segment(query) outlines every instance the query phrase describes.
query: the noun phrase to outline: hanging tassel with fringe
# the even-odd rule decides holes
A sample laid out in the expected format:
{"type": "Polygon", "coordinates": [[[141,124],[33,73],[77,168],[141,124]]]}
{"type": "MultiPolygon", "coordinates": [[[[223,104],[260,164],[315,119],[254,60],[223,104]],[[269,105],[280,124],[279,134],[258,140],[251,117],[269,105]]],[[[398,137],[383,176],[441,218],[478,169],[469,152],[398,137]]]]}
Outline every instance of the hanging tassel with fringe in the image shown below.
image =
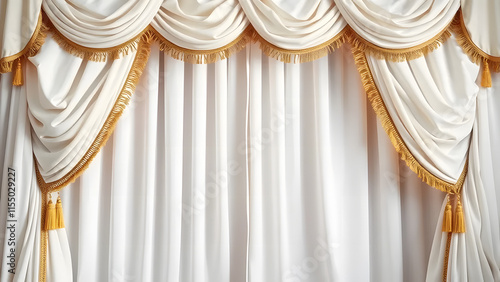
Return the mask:
{"type": "Polygon", "coordinates": [[[52,201],[52,198],[49,192],[49,201],[46,209],[45,224],[45,230],[51,230],[56,229],[56,210],[55,205],[52,201]]]}
{"type": "Polygon", "coordinates": [[[447,197],[447,203],[445,209],[443,220],[442,229],[443,232],[452,232],[452,208],[450,198],[450,194],[448,194],[447,197]]]}
{"type": "Polygon", "coordinates": [[[15,70],[12,84],[15,86],[20,86],[24,84],[23,78],[23,74],[22,67],[21,58],[18,58],[16,61],[16,66],[15,70]]]}
{"type": "Polygon", "coordinates": [[[460,199],[460,195],[457,195],[457,202],[455,210],[454,218],[453,231],[455,233],[465,233],[465,222],[464,217],[462,204],[460,199]]]}
{"type": "Polygon", "coordinates": [[[65,227],[63,213],[62,206],[62,202],[59,194],[58,192],[58,197],[56,203],[56,229],[64,228],[65,227]]]}
{"type": "Polygon", "coordinates": [[[481,86],[487,88],[492,87],[491,74],[489,69],[489,65],[487,60],[485,59],[483,60],[483,64],[484,68],[483,69],[481,82],[481,86]]]}

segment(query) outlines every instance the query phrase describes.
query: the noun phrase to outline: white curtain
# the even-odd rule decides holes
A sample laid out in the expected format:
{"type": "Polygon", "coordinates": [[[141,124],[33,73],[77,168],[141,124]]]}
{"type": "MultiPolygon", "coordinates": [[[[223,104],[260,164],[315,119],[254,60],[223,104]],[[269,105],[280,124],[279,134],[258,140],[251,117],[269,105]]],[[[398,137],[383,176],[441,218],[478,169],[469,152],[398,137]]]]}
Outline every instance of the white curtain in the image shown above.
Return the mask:
{"type": "MultiPolygon", "coordinates": [[[[268,57],[273,54],[284,61],[308,61],[318,58],[348,40],[366,52],[375,80],[398,131],[414,157],[440,181],[456,182],[468,158],[469,170],[462,193],[467,233],[453,234],[448,281],[500,281],[500,235],[498,181],[497,123],[499,76],[493,73],[491,89],[477,87],[477,69],[452,40],[424,57],[398,64],[379,59],[404,60],[425,54],[450,34],[446,30],[461,3],[457,0],[421,1],[336,1],[250,1],[114,1],[102,2],[47,0],[42,4],[54,28],[55,40],[49,37],[40,54],[23,63],[26,85],[12,88],[12,74],[1,74],[0,137],[1,176],[0,217],[1,281],[34,281],[44,276],[50,281],[171,281],[441,281],[446,239],[440,229],[444,195],[423,185],[399,159],[371,110],[348,44],[326,57],[305,64],[285,64],[268,57]],[[40,233],[43,201],[38,182],[66,182],[92,158],[84,158],[101,135],[103,123],[113,127],[109,113],[120,115],[124,82],[131,92],[130,74],[138,78],[141,67],[138,61],[148,64],[132,100],[109,143],[81,179],[62,191],[67,228],[48,231],[48,252],[39,249],[46,233],[40,233]],[[168,55],[196,62],[208,62],[227,57],[249,42],[252,33],[242,33],[250,22],[258,32],[262,46],[252,45],[227,59],[208,65],[195,65],[174,60],[168,55]],[[155,40],[149,61],[140,44],[155,40]],[[356,33],[336,40],[347,23],[356,33]],[[304,59],[287,60],[305,47],[304,59]],[[34,154],[43,181],[36,181],[34,154]],[[430,40],[437,40],[422,49],[413,49],[430,40]],[[39,268],[45,252],[47,267],[39,268]]],[[[44,37],[32,37],[40,1],[32,0],[23,5],[1,4],[0,13],[9,15],[1,27],[1,72],[10,71],[14,57],[36,52],[44,37]],[[7,44],[10,26],[17,32],[13,44],[7,44]],[[26,54],[21,49],[28,39],[36,41],[26,54]],[[15,16],[27,15],[27,22],[15,22],[15,16]]],[[[494,56],[495,28],[471,38],[494,56]]],[[[465,27],[482,14],[467,1],[462,1],[465,27]]]]}
{"type": "Polygon", "coordinates": [[[75,281],[404,281],[424,281],[434,232],[444,194],[425,185],[401,162],[367,102],[350,50],[345,46],[328,57],[306,64],[284,64],[263,55],[257,46],[253,45],[230,58],[211,65],[192,65],[175,60],[153,48],[150,59],[136,92],[110,140],[88,169],[79,179],[61,192],[75,281]]]}

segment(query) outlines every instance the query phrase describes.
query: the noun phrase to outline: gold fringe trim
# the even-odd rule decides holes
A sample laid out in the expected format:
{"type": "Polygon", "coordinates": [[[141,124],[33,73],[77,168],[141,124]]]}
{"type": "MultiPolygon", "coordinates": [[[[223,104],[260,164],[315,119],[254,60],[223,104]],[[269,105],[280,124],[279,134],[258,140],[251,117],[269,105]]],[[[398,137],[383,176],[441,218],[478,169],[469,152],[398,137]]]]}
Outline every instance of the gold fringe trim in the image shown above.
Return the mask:
{"type": "Polygon", "coordinates": [[[353,47],[352,51],[358,71],[361,77],[364,88],[370,102],[383,127],[397,152],[401,155],[401,159],[405,161],[408,167],[413,171],[427,184],[439,190],[452,194],[458,194],[462,188],[468,168],[468,158],[465,164],[462,172],[456,184],[454,184],[444,181],[434,175],[421,165],[412,154],[404,142],[387,110],[379,91],[373,79],[372,74],[368,65],[364,51],[353,47]]]}
{"type": "Polygon", "coordinates": [[[144,35],[147,41],[147,42],[154,41],[158,42],[160,46],[160,50],[175,59],[194,64],[208,64],[213,63],[219,60],[223,60],[245,48],[248,43],[251,42],[254,31],[253,26],[248,26],[237,38],[230,43],[220,48],[209,50],[194,50],[181,47],[167,40],[157,31],[151,27],[144,35]]]}
{"type": "Polygon", "coordinates": [[[76,180],[90,164],[93,159],[104,145],[111,135],[115,127],[118,120],[135,90],[135,88],[144,69],[148,60],[150,52],[150,46],[147,42],[140,41],[138,44],[138,50],[130,71],[128,75],[125,83],[113,107],[104,124],[90,147],[83,157],[73,169],[63,177],[56,181],[48,183],[45,182],[38,168],[38,163],[35,157],[35,167],[38,183],[43,193],[58,191],[70,183],[76,180]]]}
{"type": "Polygon", "coordinates": [[[459,10],[452,23],[452,30],[454,31],[457,43],[461,46],[462,50],[467,54],[471,61],[479,65],[480,65],[486,61],[489,64],[489,71],[500,72],[500,57],[491,56],[483,51],[476,45],[474,43],[470,37],[464,22],[462,12],[463,11],[459,10]]]}
{"type": "Polygon", "coordinates": [[[127,55],[136,50],[138,43],[140,39],[148,28],[147,28],[136,36],[130,40],[124,43],[114,47],[108,48],[91,48],[83,46],[73,42],[57,30],[49,20],[48,23],[49,28],[52,33],[53,38],[58,44],[61,48],[70,54],[83,59],[98,62],[104,62],[110,59],[118,59],[122,57],[127,55]]]}
{"type": "Polygon", "coordinates": [[[414,47],[398,49],[389,49],[378,46],[368,41],[359,35],[349,26],[347,34],[348,38],[348,42],[352,45],[353,49],[358,49],[378,59],[383,59],[395,62],[399,62],[411,60],[421,57],[431,52],[436,49],[449,38],[451,37],[451,21],[450,24],[434,37],[427,41],[414,47]]]}
{"type": "Polygon", "coordinates": [[[348,29],[347,26],[335,36],[335,37],[317,46],[299,50],[290,50],[281,48],[267,41],[256,32],[255,31],[252,40],[254,42],[258,42],[261,50],[267,56],[285,63],[303,63],[315,60],[325,56],[331,53],[342,46],[347,40],[346,33],[348,29]]]}
{"type": "Polygon", "coordinates": [[[48,30],[47,26],[43,24],[43,20],[42,13],[40,14],[37,25],[33,34],[31,38],[23,50],[17,54],[6,57],[0,59],[0,73],[7,73],[13,70],[14,61],[18,59],[31,57],[36,55],[39,51],[41,47],[44,43],[47,35],[48,30]]]}

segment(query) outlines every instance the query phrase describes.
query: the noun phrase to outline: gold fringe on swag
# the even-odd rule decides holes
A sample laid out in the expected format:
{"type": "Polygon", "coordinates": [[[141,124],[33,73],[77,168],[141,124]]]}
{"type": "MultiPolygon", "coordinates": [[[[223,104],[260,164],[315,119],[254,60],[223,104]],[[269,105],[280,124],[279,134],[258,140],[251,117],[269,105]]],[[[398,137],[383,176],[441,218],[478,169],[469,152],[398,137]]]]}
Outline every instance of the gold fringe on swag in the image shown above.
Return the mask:
{"type": "Polygon", "coordinates": [[[303,63],[312,61],[318,59],[327,55],[331,53],[342,46],[342,44],[346,42],[346,37],[347,27],[341,31],[333,38],[320,45],[309,48],[298,50],[294,50],[284,49],[276,46],[270,43],[264,39],[256,32],[254,32],[252,40],[254,42],[258,42],[263,53],[267,56],[286,63],[303,63]]]}
{"type": "Polygon", "coordinates": [[[396,49],[389,49],[380,47],[366,40],[359,35],[350,27],[347,33],[348,41],[352,46],[353,49],[360,50],[378,59],[384,59],[395,62],[401,62],[418,58],[427,54],[438,48],[444,42],[451,37],[451,22],[445,29],[429,40],[416,46],[410,48],[396,49]]]}
{"type": "Polygon", "coordinates": [[[62,217],[62,204],[59,197],[58,198],[55,207],[50,205],[47,201],[50,193],[58,191],[70,183],[75,181],[85,170],[90,164],[93,159],[104,145],[111,135],[116,125],[119,118],[128,104],[148,60],[150,52],[150,44],[143,40],[139,40],[136,47],[137,53],[123,87],[113,107],[104,124],[91,146],[76,166],[67,174],[59,180],[54,182],[46,183],[39,171],[37,162],[35,157],[35,168],[37,180],[42,193],[41,234],[39,281],[46,282],[47,245],[48,241],[48,230],[60,228],[64,228],[64,221],[62,217]]]}
{"type": "Polygon", "coordinates": [[[460,9],[453,21],[452,27],[456,35],[456,39],[458,43],[462,48],[464,52],[469,56],[470,60],[479,65],[483,64],[483,70],[481,84],[482,87],[491,87],[491,77],[490,70],[496,72],[500,72],[500,57],[497,57],[489,55],[483,51],[477,46],[475,45],[470,37],[465,25],[464,22],[461,10],[460,9]]]}
{"type": "Polygon", "coordinates": [[[207,64],[215,62],[219,60],[225,59],[244,48],[251,41],[254,31],[252,27],[250,26],[232,42],[220,48],[211,50],[197,50],[187,49],[176,45],[167,40],[156,31],[153,27],[149,26],[134,38],[118,46],[110,48],[89,48],[75,43],[65,37],[50,23],[49,27],[53,34],[54,39],[62,49],[75,56],[92,61],[103,62],[109,59],[117,59],[134,51],[137,47],[137,43],[140,39],[151,44],[154,40],[160,44],[160,50],[174,58],[186,62],[196,64],[207,64]]]}
{"type": "Polygon", "coordinates": [[[0,73],[6,73],[11,72],[15,70],[15,75],[13,79],[13,85],[18,86],[23,85],[22,68],[22,64],[25,59],[29,57],[35,56],[39,51],[42,45],[44,44],[48,29],[46,25],[43,22],[42,18],[42,14],[40,14],[37,25],[33,34],[31,38],[23,50],[17,54],[6,57],[0,59],[0,73]],[[15,68],[13,67],[15,62],[15,68]]]}

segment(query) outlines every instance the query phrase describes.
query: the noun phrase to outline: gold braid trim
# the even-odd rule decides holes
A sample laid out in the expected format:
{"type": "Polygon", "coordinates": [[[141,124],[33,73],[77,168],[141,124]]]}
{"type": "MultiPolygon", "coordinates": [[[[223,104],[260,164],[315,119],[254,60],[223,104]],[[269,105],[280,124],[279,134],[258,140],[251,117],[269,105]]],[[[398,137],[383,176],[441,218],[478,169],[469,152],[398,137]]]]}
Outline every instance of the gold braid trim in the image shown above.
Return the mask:
{"type": "Polygon", "coordinates": [[[194,50],[181,47],[167,40],[157,31],[151,27],[145,35],[150,40],[158,42],[160,46],[160,50],[175,59],[194,64],[208,64],[228,58],[229,56],[242,50],[251,41],[254,31],[253,26],[248,26],[237,38],[230,43],[220,48],[208,50],[194,50]]]}
{"type": "Polygon", "coordinates": [[[464,52],[468,55],[472,62],[481,65],[485,60],[488,62],[490,70],[496,72],[500,72],[500,57],[491,56],[483,51],[476,45],[474,43],[470,37],[464,22],[463,17],[461,10],[460,9],[453,21],[452,25],[452,29],[455,34],[457,43],[460,45],[464,52]]]}
{"type": "Polygon", "coordinates": [[[148,43],[141,40],[136,47],[138,50],[126,80],[118,97],[113,107],[104,124],[90,147],[82,158],[72,170],[60,179],[54,182],[46,183],[43,178],[38,169],[38,163],[35,159],[35,164],[37,179],[37,181],[41,189],[42,193],[52,192],[61,190],[65,186],[74,181],[79,177],[90,164],[93,159],[104,145],[111,135],[116,125],[118,120],[135,90],[135,88],[144,69],[148,60],[150,52],[150,46],[148,43]]]}
{"type": "Polygon", "coordinates": [[[443,265],[442,281],[445,282],[447,282],[448,269],[449,261],[450,248],[451,246],[452,232],[448,232],[447,236],[447,240],[445,250],[445,255],[443,265]]]}
{"type": "Polygon", "coordinates": [[[348,41],[354,49],[360,50],[378,59],[383,59],[395,62],[399,62],[411,60],[421,57],[431,52],[436,49],[449,38],[451,37],[451,21],[450,24],[434,37],[427,41],[414,47],[398,49],[389,49],[378,46],[368,41],[355,32],[351,27],[348,27],[348,41]]]}
{"type": "Polygon", "coordinates": [[[42,12],[40,14],[37,25],[31,38],[27,44],[22,51],[14,55],[6,57],[0,59],[0,73],[7,73],[12,71],[13,67],[13,63],[16,59],[21,58],[26,58],[34,56],[38,53],[42,45],[44,44],[48,29],[46,25],[43,24],[42,17],[42,12]]]}
{"type": "Polygon", "coordinates": [[[325,56],[331,53],[342,46],[342,44],[346,42],[346,33],[349,28],[346,27],[331,39],[317,46],[299,50],[290,50],[281,48],[267,41],[256,32],[254,33],[252,41],[254,42],[258,42],[261,50],[267,56],[286,63],[303,63],[315,60],[325,56]]]}
{"type": "Polygon", "coordinates": [[[405,161],[408,167],[417,174],[422,181],[439,190],[452,194],[458,194],[462,188],[468,168],[468,158],[457,183],[453,184],[442,180],[431,173],[417,161],[404,142],[387,110],[387,109],[376,85],[366,59],[365,53],[363,51],[356,48],[352,48],[352,52],[354,57],[357,68],[362,80],[363,86],[370,102],[383,127],[397,152],[401,155],[401,159],[405,161]]]}
{"type": "MultiPolygon", "coordinates": [[[[47,253],[48,235],[48,231],[44,227],[46,213],[47,199],[47,193],[42,191],[41,215],[40,238],[40,258],[39,263],[40,261],[39,268],[39,282],[46,282],[47,267],[46,269],[47,259],[47,253]]],[[[36,158],[35,161],[35,168],[38,174],[36,163],[36,158]]]]}

